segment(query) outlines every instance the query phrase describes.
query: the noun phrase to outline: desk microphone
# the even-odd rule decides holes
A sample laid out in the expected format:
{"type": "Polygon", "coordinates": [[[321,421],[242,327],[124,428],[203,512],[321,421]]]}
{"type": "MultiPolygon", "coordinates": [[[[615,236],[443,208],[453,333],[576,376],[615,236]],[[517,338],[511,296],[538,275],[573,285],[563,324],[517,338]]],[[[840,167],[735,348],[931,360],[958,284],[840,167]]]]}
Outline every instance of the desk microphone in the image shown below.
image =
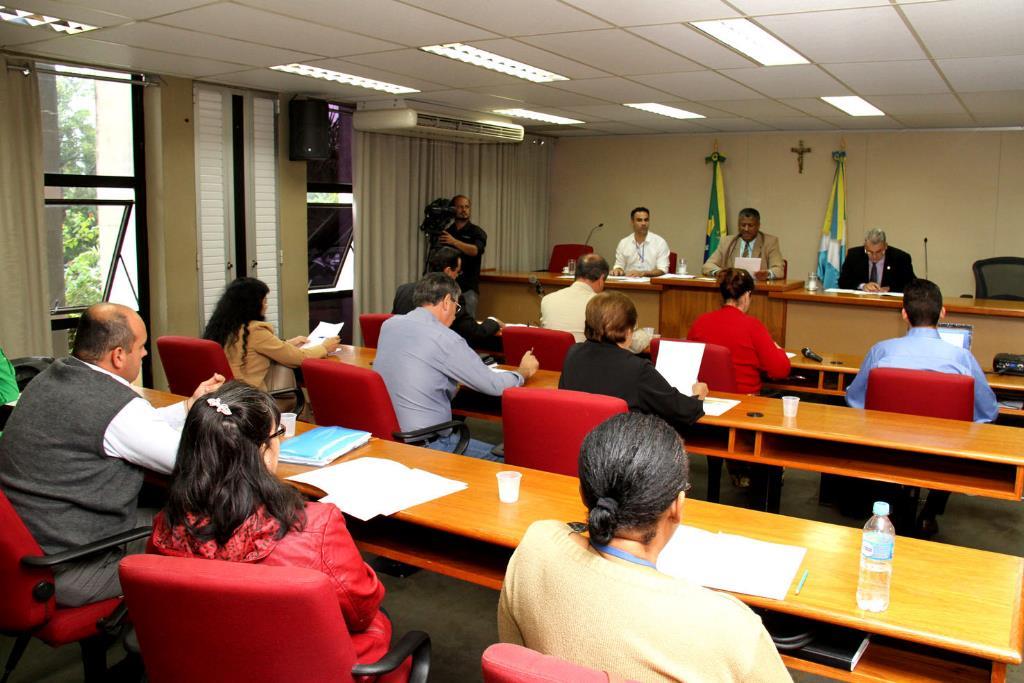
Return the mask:
{"type": "Polygon", "coordinates": [[[603,222],[598,224],[591,230],[586,239],[584,243],[585,246],[589,246],[590,240],[595,231],[603,227],[604,223],[603,222]]]}
{"type": "Polygon", "coordinates": [[[530,275],[528,279],[529,284],[533,286],[535,291],[538,296],[544,296],[545,294],[544,288],[535,275],[530,275]]]}
{"type": "Polygon", "coordinates": [[[803,347],[801,350],[802,355],[807,358],[814,360],[820,363],[823,362],[823,357],[816,353],[809,347],[803,347]]]}
{"type": "Polygon", "coordinates": [[[926,235],[923,240],[924,244],[924,252],[925,274],[925,279],[928,280],[928,238],[926,235]]]}

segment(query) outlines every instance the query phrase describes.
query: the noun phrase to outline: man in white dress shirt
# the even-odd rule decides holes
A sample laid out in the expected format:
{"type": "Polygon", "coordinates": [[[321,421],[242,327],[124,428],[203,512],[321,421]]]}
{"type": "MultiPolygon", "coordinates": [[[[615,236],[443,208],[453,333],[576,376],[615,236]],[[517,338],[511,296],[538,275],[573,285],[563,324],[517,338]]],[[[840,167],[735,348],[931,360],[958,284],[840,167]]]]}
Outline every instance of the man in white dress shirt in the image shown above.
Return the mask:
{"type": "Polygon", "coordinates": [[[665,274],[669,268],[669,246],[663,238],[656,234],[649,232],[650,210],[644,207],[637,207],[630,212],[633,234],[622,239],[616,248],[615,261],[611,274],[620,276],[624,275],[638,277],[656,277],[665,274]]]}

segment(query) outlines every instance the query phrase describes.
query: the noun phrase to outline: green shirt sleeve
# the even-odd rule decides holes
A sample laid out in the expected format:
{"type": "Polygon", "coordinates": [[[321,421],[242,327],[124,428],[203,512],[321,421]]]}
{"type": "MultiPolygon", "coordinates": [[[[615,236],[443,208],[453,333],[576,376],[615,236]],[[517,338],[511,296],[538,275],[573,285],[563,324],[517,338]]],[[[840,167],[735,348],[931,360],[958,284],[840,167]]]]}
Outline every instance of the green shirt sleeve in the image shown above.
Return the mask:
{"type": "Polygon", "coordinates": [[[7,403],[18,398],[20,392],[17,385],[14,368],[1,349],[0,351],[0,403],[7,403]]]}

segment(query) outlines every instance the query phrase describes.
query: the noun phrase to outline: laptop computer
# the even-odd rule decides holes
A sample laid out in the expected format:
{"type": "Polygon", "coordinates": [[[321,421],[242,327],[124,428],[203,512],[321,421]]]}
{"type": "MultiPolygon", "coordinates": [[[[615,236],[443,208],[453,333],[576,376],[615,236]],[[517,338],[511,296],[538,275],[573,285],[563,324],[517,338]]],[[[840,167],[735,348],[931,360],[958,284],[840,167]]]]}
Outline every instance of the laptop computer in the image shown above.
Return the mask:
{"type": "Polygon", "coordinates": [[[938,323],[938,330],[940,337],[947,342],[970,351],[973,335],[973,325],[969,324],[953,323],[938,323]]]}

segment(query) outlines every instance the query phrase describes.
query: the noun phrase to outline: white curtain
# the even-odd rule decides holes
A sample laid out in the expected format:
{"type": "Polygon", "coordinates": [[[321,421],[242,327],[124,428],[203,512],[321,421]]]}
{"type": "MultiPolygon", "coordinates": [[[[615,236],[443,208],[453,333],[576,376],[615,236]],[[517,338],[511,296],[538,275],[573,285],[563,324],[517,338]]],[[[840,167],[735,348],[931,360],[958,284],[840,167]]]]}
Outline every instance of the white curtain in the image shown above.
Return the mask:
{"type": "Polygon", "coordinates": [[[7,356],[50,355],[52,351],[49,311],[49,296],[44,223],[41,115],[38,82],[34,74],[27,75],[21,70],[10,70],[8,59],[0,54],[0,284],[3,294],[3,312],[0,316],[0,344],[7,356]]]}
{"type": "Polygon", "coordinates": [[[470,144],[370,133],[356,132],[354,150],[354,205],[355,275],[354,312],[389,312],[396,287],[421,275],[427,243],[418,228],[423,219],[423,208],[435,199],[465,193],[472,201],[472,220],[489,234],[482,267],[504,270],[531,270],[544,267],[547,260],[548,178],[554,140],[529,136],[522,144],[470,144]]]}

